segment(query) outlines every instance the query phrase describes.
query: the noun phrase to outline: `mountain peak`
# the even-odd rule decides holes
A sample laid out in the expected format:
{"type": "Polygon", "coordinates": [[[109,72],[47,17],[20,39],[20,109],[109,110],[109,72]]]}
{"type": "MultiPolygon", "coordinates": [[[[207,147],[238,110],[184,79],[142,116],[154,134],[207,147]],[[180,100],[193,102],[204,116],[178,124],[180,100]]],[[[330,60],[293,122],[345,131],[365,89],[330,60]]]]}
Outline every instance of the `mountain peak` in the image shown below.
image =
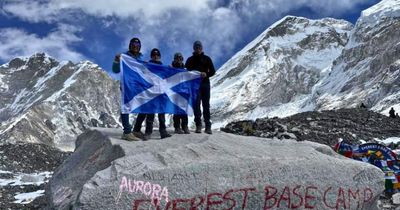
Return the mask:
{"type": "Polygon", "coordinates": [[[365,10],[355,26],[346,21],[327,18],[316,20],[293,16],[286,16],[272,25],[222,66],[211,80],[213,87],[211,106],[215,125],[222,125],[231,120],[253,119],[266,116],[271,117],[277,116],[282,117],[305,111],[357,107],[362,103],[373,110],[386,114],[391,107],[400,110],[399,100],[399,58],[400,40],[399,36],[400,18],[400,0],[384,0],[374,6],[365,10]]]}
{"type": "Polygon", "coordinates": [[[77,64],[78,67],[82,68],[86,67],[88,69],[100,69],[100,66],[98,64],[91,62],[93,61],[86,60],[84,61],[82,61],[78,63],[77,64]]]}
{"type": "Polygon", "coordinates": [[[382,1],[375,5],[363,11],[362,11],[360,19],[357,22],[357,24],[366,24],[375,25],[379,23],[382,19],[400,17],[400,1],[396,0],[382,0],[382,1]]]}
{"type": "Polygon", "coordinates": [[[12,69],[15,71],[23,70],[28,68],[25,67],[30,66],[36,67],[43,66],[49,67],[47,66],[55,66],[59,65],[59,63],[56,59],[45,53],[41,52],[38,52],[34,54],[28,57],[29,56],[23,56],[17,57],[4,64],[0,66],[0,68],[7,68],[12,69]]]}
{"type": "MultiPolygon", "coordinates": [[[[310,93],[312,87],[320,78],[320,73],[336,59],[348,41],[348,36],[353,26],[347,21],[328,18],[316,20],[311,20],[303,17],[287,16],[271,26],[223,65],[212,79],[213,89],[212,110],[215,121],[228,121],[234,119],[260,117],[275,110],[282,104],[293,103],[304,95],[310,93]]],[[[287,115],[299,110],[277,110],[275,116],[287,115]]]]}
{"type": "Polygon", "coordinates": [[[73,142],[68,142],[70,137],[82,132],[89,126],[118,126],[118,110],[119,106],[118,83],[110,78],[98,65],[90,61],[83,61],[76,64],[69,61],[59,62],[45,53],[36,53],[31,56],[17,58],[0,67],[0,111],[0,139],[5,139],[4,142],[11,142],[28,141],[32,143],[45,143],[66,150],[73,150],[73,142]]]}
{"type": "Polygon", "coordinates": [[[283,29],[292,28],[299,30],[302,27],[310,27],[314,26],[321,27],[328,26],[333,27],[337,29],[344,30],[349,30],[354,26],[349,22],[344,20],[340,20],[332,18],[315,19],[315,20],[297,16],[286,16],[272,25],[265,31],[268,35],[273,36],[283,36],[291,32],[283,29]]]}

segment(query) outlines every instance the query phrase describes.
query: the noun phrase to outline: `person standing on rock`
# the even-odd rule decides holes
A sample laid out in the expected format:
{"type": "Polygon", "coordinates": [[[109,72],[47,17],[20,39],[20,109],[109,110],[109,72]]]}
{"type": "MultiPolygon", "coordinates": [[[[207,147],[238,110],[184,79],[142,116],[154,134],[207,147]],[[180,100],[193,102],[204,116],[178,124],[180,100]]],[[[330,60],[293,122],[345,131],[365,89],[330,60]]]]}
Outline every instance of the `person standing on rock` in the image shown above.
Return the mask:
{"type": "Polygon", "coordinates": [[[205,129],[205,133],[212,134],[211,128],[210,113],[210,83],[209,78],[215,74],[215,69],[212,61],[210,57],[204,54],[203,49],[202,43],[199,41],[195,41],[193,45],[193,49],[194,51],[192,56],[187,59],[185,66],[188,70],[196,70],[201,72],[203,79],[201,83],[198,97],[194,107],[194,111],[196,128],[195,133],[201,133],[202,128],[200,103],[202,104],[203,112],[203,116],[206,128],[205,129]]]}
{"type": "MultiPolygon", "coordinates": [[[[176,134],[190,134],[190,132],[188,128],[188,115],[184,114],[174,114],[173,117],[173,119],[175,131],[176,134]]],[[[172,67],[177,68],[184,69],[185,67],[184,63],[183,62],[184,59],[181,53],[179,52],[178,52],[174,54],[174,59],[171,65],[172,67]]]]}
{"type": "MultiPolygon", "coordinates": [[[[127,140],[130,141],[136,141],[140,140],[132,133],[132,127],[129,121],[129,114],[125,114],[121,113],[121,119],[123,127],[123,133],[121,137],[121,139],[127,140]]],[[[135,37],[131,39],[129,45],[128,49],[130,49],[124,54],[126,54],[137,60],[141,61],[142,59],[142,54],[140,51],[141,47],[141,43],[139,39],[135,37]]],[[[114,61],[112,67],[112,71],[115,73],[120,73],[120,60],[121,54],[117,54],[114,59],[114,61]]]]}
{"type": "Polygon", "coordinates": [[[392,106],[389,112],[389,116],[392,118],[396,118],[395,111],[393,107],[392,106]]]}
{"type": "MultiPolygon", "coordinates": [[[[155,115],[156,114],[139,114],[136,121],[134,128],[134,133],[141,133],[140,130],[143,122],[146,118],[146,127],[144,136],[144,140],[147,140],[151,138],[151,135],[153,130],[153,126],[155,115]]],[[[165,115],[164,113],[160,113],[158,114],[159,126],[159,131],[160,133],[161,139],[169,137],[172,135],[168,133],[166,129],[165,120],[165,115]]],[[[155,48],[151,50],[151,60],[148,62],[157,64],[162,65],[161,58],[161,54],[159,50],[160,49],[155,48]]]]}

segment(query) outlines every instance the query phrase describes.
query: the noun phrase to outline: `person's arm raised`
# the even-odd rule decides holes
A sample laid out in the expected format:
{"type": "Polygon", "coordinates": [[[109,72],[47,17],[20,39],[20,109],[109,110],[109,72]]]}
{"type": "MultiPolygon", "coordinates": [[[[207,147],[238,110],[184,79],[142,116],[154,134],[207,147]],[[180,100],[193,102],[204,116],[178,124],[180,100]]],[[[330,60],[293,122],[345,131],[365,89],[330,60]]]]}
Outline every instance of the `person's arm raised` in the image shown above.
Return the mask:
{"type": "Polygon", "coordinates": [[[117,54],[114,59],[114,61],[112,67],[112,71],[115,73],[119,73],[120,71],[120,60],[121,54],[117,54]]]}

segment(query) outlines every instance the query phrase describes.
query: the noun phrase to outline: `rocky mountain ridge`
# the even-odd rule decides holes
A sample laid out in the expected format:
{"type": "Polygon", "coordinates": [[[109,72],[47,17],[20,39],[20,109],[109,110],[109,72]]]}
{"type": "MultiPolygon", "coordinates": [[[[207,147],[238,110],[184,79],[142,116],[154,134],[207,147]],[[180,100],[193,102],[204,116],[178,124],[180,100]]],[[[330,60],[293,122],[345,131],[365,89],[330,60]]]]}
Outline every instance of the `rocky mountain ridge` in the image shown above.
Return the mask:
{"type": "Polygon", "coordinates": [[[345,108],[356,107],[363,103],[373,110],[384,114],[388,114],[389,109],[393,107],[400,112],[400,33],[398,29],[400,25],[400,2],[393,0],[384,0],[376,5],[362,12],[360,17],[350,35],[350,40],[339,57],[333,62],[331,67],[327,71],[329,72],[315,87],[308,103],[312,103],[316,110],[327,110],[335,108],[345,108]]]}
{"type": "Polygon", "coordinates": [[[41,52],[28,58],[17,58],[4,65],[0,66],[1,107],[0,112],[0,144],[21,142],[30,143],[42,143],[56,147],[60,149],[70,151],[74,149],[74,138],[90,126],[115,127],[119,126],[119,83],[113,80],[102,70],[97,65],[87,61],[76,64],[69,62],[59,62],[41,52]]]}
{"type": "Polygon", "coordinates": [[[395,0],[384,0],[376,5],[364,11],[354,27],[343,21],[329,19],[311,20],[304,18],[288,16],[277,22],[239,52],[221,67],[212,81],[212,95],[211,104],[214,123],[218,128],[231,121],[248,119],[253,120],[264,117],[284,117],[305,111],[322,110],[327,110],[358,107],[362,103],[366,104],[368,108],[387,115],[390,108],[393,107],[400,112],[400,97],[399,93],[400,75],[400,44],[398,27],[400,22],[400,3],[395,0]],[[316,25],[319,26],[314,30],[307,30],[316,25]]]}
{"type": "MultiPolygon", "coordinates": [[[[348,35],[353,26],[347,21],[328,18],[317,20],[311,20],[301,17],[287,16],[271,26],[252,42],[234,56],[220,68],[212,79],[212,93],[211,104],[213,120],[219,122],[225,122],[235,119],[245,119],[267,114],[271,112],[281,112],[283,108],[301,102],[310,93],[313,86],[320,80],[322,72],[341,52],[348,40],[348,35]]],[[[294,114],[300,111],[299,109],[285,109],[286,114],[294,114]]]]}

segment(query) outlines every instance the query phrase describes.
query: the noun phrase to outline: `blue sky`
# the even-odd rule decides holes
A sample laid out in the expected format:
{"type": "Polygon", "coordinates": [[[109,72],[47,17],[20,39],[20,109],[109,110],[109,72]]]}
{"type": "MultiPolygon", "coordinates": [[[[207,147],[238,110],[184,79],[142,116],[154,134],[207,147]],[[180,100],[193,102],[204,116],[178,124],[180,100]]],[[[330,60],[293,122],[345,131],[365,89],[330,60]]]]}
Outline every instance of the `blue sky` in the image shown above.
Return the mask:
{"type": "Polygon", "coordinates": [[[360,15],[361,11],[379,2],[379,0],[190,0],[155,0],[151,1],[143,0],[118,0],[114,1],[102,0],[38,0],[34,1],[18,0],[0,0],[0,64],[7,62],[11,59],[20,56],[29,56],[36,52],[44,52],[59,60],[69,60],[76,62],[83,60],[89,60],[98,64],[105,70],[110,71],[113,58],[116,53],[125,52],[130,39],[135,36],[139,37],[142,41],[142,50],[145,60],[149,60],[149,53],[152,48],[160,48],[164,64],[169,64],[175,51],[182,52],[185,58],[191,55],[192,49],[192,43],[196,40],[202,40],[205,53],[211,56],[217,69],[219,67],[272,24],[287,15],[301,16],[314,19],[329,17],[344,19],[354,23],[360,15]]]}

